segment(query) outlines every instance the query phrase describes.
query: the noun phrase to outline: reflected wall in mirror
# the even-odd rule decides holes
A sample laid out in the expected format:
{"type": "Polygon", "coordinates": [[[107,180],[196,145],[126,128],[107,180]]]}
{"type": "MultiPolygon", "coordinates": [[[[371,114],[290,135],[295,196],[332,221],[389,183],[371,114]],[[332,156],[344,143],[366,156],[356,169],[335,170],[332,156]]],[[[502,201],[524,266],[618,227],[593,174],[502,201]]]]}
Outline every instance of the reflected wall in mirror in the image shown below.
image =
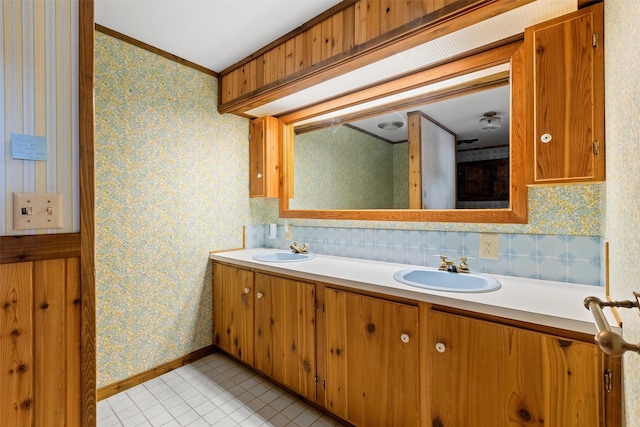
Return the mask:
{"type": "Polygon", "coordinates": [[[375,115],[367,112],[366,117],[341,120],[341,124],[301,125],[294,138],[294,197],[289,200],[290,209],[432,209],[507,208],[509,203],[509,155],[510,91],[507,74],[499,73],[465,85],[465,89],[451,88],[451,94],[443,99],[441,93],[436,99],[404,108],[385,108],[383,113],[375,115]],[[410,158],[411,151],[418,153],[419,164],[414,165],[410,158]]]}
{"type": "Polygon", "coordinates": [[[524,143],[522,122],[516,123],[524,117],[522,55],[521,42],[499,48],[500,54],[483,52],[445,65],[447,75],[437,69],[427,70],[421,83],[413,76],[413,84],[400,91],[395,82],[388,82],[362,95],[358,93],[282,117],[285,128],[283,144],[284,167],[282,180],[281,217],[304,218],[487,222],[526,222],[526,190],[523,173],[524,143]]]}
{"type": "Polygon", "coordinates": [[[406,144],[391,144],[357,128],[343,124],[296,135],[294,145],[294,191],[295,197],[290,199],[290,208],[295,209],[391,209],[395,207],[408,208],[408,169],[406,144]],[[400,199],[397,206],[395,198],[400,199]]]}

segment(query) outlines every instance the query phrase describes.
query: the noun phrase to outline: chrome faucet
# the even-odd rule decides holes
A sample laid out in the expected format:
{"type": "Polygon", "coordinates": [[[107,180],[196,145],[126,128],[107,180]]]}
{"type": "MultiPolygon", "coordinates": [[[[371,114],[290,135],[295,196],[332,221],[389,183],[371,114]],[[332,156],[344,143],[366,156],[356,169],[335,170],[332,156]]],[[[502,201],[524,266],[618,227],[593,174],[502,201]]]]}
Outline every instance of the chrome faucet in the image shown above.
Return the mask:
{"type": "Polygon", "coordinates": [[[302,246],[297,246],[299,245],[295,242],[292,242],[291,246],[290,244],[290,248],[294,254],[295,253],[307,254],[308,252],[307,244],[305,243],[302,244],[302,246]]]}
{"type": "Polygon", "coordinates": [[[438,270],[456,273],[470,273],[469,267],[467,263],[467,257],[460,257],[460,262],[459,266],[456,266],[453,260],[447,260],[447,256],[441,255],[440,254],[441,262],[438,270]]]}

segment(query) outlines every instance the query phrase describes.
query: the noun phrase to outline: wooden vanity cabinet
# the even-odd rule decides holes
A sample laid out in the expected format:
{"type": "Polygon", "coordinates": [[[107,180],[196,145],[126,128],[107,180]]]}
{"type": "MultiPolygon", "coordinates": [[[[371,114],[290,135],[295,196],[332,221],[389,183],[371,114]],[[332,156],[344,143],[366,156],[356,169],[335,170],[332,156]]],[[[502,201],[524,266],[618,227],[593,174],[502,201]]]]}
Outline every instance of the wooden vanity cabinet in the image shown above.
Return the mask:
{"type": "Polygon", "coordinates": [[[525,29],[525,39],[527,70],[526,74],[528,106],[527,117],[527,148],[528,154],[527,183],[532,184],[603,181],[605,177],[604,140],[604,67],[603,4],[600,3],[525,29]]]}
{"type": "Polygon", "coordinates": [[[621,425],[621,369],[619,360],[602,354],[588,335],[533,325],[421,302],[368,293],[323,283],[311,283],[291,277],[213,262],[214,344],[288,388],[356,426],[428,426],[447,427],[526,425],[574,427],[604,427],[621,425]]]}
{"type": "Polygon", "coordinates": [[[316,301],[314,284],[256,272],[255,277],[255,322],[254,365],[258,370],[298,393],[312,400],[316,399],[316,301]]]}
{"type": "Polygon", "coordinates": [[[428,349],[428,384],[431,403],[429,425],[448,427],[474,425],[483,426],[532,425],[574,427],[596,427],[605,425],[601,418],[604,413],[604,393],[602,381],[602,357],[595,345],[452,314],[432,310],[429,314],[428,349]]]}
{"type": "Polygon", "coordinates": [[[419,355],[418,307],[336,289],[325,288],[324,295],[325,361],[326,365],[325,394],[325,406],[333,413],[358,426],[419,426],[419,374],[420,370],[419,355]]]}
{"type": "Polygon", "coordinates": [[[255,197],[274,198],[279,197],[279,171],[278,167],[279,159],[279,122],[277,118],[270,116],[264,116],[251,121],[250,126],[249,160],[250,164],[250,197],[255,197]]]}
{"type": "Polygon", "coordinates": [[[254,300],[253,277],[254,273],[250,270],[243,269],[213,262],[213,341],[216,346],[249,365],[253,365],[254,359],[254,300]]]}
{"type": "Polygon", "coordinates": [[[316,397],[316,302],[314,284],[267,274],[214,262],[213,267],[213,340],[215,345],[222,350],[253,367],[293,391],[314,401],[316,397]]]}

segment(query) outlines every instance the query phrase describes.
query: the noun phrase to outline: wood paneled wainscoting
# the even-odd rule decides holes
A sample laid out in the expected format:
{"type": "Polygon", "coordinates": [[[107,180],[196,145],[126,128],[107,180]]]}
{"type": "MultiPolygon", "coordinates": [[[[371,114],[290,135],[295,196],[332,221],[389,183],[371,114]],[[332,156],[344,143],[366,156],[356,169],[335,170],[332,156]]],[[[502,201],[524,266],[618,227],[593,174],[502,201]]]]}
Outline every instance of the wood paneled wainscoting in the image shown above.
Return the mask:
{"type": "Polygon", "coordinates": [[[4,236],[0,238],[0,426],[81,426],[81,365],[80,234],[53,234],[26,236],[4,236]]]}

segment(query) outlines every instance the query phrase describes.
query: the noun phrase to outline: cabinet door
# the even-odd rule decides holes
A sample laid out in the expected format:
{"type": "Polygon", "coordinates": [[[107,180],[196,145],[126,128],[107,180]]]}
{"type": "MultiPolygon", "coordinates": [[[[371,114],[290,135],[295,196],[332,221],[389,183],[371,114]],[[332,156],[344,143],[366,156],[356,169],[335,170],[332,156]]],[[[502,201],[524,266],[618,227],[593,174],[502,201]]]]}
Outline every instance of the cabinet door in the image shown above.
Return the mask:
{"type": "Polygon", "coordinates": [[[476,425],[481,426],[522,426],[526,425],[576,427],[595,427],[600,425],[601,404],[600,397],[600,359],[595,345],[583,343],[454,315],[433,312],[429,314],[430,327],[430,342],[428,356],[431,362],[430,378],[431,418],[429,425],[447,427],[476,425]]]}
{"type": "Polygon", "coordinates": [[[326,377],[326,407],[337,415],[358,426],[419,426],[419,408],[418,307],[327,288],[325,292],[326,377]]]}
{"type": "Polygon", "coordinates": [[[315,285],[256,272],[255,333],[255,367],[262,372],[294,391],[310,399],[315,400],[316,388],[315,285]]]}
{"type": "Polygon", "coordinates": [[[528,182],[539,183],[590,181],[604,180],[604,60],[603,7],[601,3],[527,29],[525,35],[529,60],[533,62],[530,68],[530,94],[533,104],[530,119],[531,129],[529,136],[533,159],[528,182]]]}
{"type": "Polygon", "coordinates": [[[216,346],[243,361],[249,364],[253,364],[253,294],[253,272],[225,265],[213,263],[213,341],[216,346]]]}
{"type": "Polygon", "coordinates": [[[250,168],[250,197],[278,197],[278,185],[279,181],[278,168],[279,124],[277,117],[265,116],[254,120],[250,124],[250,148],[249,152],[250,168]]]}

